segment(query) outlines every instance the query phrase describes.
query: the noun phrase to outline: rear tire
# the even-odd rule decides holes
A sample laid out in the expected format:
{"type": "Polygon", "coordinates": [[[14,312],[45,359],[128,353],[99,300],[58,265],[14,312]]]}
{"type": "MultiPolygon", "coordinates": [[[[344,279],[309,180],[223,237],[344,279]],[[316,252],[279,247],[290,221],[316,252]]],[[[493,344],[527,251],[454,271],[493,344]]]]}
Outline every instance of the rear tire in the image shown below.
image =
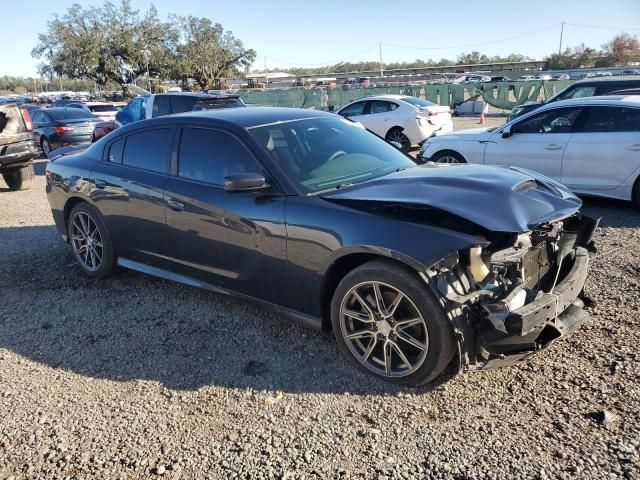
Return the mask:
{"type": "Polygon", "coordinates": [[[384,260],[375,260],[359,267],[345,276],[334,292],[331,307],[331,318],[333,330],[340,350],[352,365],[385,381],[412,387],[422,386],[436,379],[446,368],[453,358],[455,351],[455,342],[450,322],[442,307],[427,286],[410,270],[392,261],[384,260]]]}
{"type": "Polygon", "coordinates": [[[32,185],[35,174],[34,171],[33,164],[29,162],[29,164],[18,169],[3,173],[2,175],[4,180],[12,191],[28,190],[32,185]]]}
{"type": "Polygon", "coordinates": [[[432,157],[431,161],[435,163],[456,164],[462,163],[466,163],[465,157],[454,151],[446,150],[437,153],[432,157]]]}
{"type": "Polygon", "coordinates": [[[41,147],[42,151],[47,158],[48,158],[48,154],[51,152],[52,148],[50,143],[46,138],[42,138],[41,143],[41,147]]]}
{"type": "Polygon", "coordinates": [[[402,132],[402,128],[398,127],[394,127],[389,131],[385,137],[386,140],[390,142],[393,141],[400,143],[402,147],[402,152],[408,152],[411,147],[411,142],[407,136],[402,132]]]}
{"type": "Polygon", "coordinates": [[[69,215],[67,227],[68,241],[77,262],[82,270],[91,277],[100,278],[108,276],[113,270],[115,263],[115,256],[112,242],[101,215],[92,204],[82,202],[73,207],[69,215]]]}

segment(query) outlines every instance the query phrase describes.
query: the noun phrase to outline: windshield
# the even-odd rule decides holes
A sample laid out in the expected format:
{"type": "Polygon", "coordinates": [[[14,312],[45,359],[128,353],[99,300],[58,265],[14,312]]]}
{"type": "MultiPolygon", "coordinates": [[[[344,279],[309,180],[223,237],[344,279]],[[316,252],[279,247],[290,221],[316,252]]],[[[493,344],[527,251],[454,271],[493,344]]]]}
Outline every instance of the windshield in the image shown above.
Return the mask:
{"type": "Polygon", "coordinates": [[[274,160],[297,187],[305,193],[311,193],[366,181],[386,175],[394,171],[415,166],[413,161],[393,146],[366,130],[360,125],[338,117],[331,117],[300,120],[256,127],[249,129],[252,136],[271,153],[274,160]]]}
{"type": "Polygon", "coordinates": [[[80,119],[96,119],[96,117],[91,113],[80,109],[67,108],[63,109],[52,109],[47,112],[53,120],[58,121],[80,119]]]}
{"type": "Polygon", "coordinates": [[[435,106],[436,104],[419,98],[413,97],[404,97],[400,99],[403,101],[419,107],[424,107],[435,106]]]}
{"type": "Polygon", "coordinates": [[[117,110],[115,106],[110,104],[108,105],[93,105],[88,107],[90,111],[95,112],[101,113],[104,112],[112,112],[117,110]]]}
{"type": "Polygon", "coordinates": [[[194,103],[193,107],[193,111],[227,108],[240,107],[244,106],[241,100],[236,98],[218,98],[216,99],[211,99],[199,100],[194,103]]]}

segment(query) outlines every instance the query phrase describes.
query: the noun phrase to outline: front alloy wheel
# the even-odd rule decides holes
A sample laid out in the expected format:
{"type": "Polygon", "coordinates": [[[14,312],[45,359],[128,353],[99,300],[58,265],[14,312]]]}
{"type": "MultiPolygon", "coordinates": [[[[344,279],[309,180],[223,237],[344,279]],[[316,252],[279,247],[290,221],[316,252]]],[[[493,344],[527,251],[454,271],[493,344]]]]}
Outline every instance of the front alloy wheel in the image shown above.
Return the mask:
{"type": "Polygon", "coordinates": [[[383,380],[403,385],[417,387],[431,382],[442,373],[451,361],[455,352],[455,345],[451,323],[442,306],[428,287],[415,271],[398,262],[386,259],[379,259],[364,264],[347,274],[336,287],[331,304],[331,320],[338,347],[352,365],[383,380]]]}
{"type": "Polygon", "coordinates": [[[426,323],[417,307],[402,291],[385,283],[372,281],[361,283],[352,287],[344,297],[340,309],[341,332],[352,354],[369,370],[388,377],[403,377],[415,372],[425,360],[429,344],[429,338],[426,323]]]}

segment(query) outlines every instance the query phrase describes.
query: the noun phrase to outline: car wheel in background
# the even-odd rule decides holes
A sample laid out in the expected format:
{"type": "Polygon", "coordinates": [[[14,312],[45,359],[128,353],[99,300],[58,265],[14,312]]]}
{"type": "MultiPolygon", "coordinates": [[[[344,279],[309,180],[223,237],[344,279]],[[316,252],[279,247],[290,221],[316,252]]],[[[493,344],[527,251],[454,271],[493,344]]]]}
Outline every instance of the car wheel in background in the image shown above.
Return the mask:
{"type": "Polygon", "coordinates": [[[399,143],[402,147],[402,151],[408,152],[411,147],[411,143],[409,139],[402,131],[401,127],[395,127],[390,130],[386,135],[385,139],[390,142],[395,142],[399,143]]]}
{"type": "Polygon", "coordinates": [[[96,208],[85,201],[74,206],[69,215],[67,230],[69,243],[77,262],[85,273],[90,276],[99,278],[107,276],[113,269],[115,261],[113,247],[108,232],[100,214],[96,208]]]}
{"type": "Polygon", "coordinates": [[[403,385],[417,387],[428,383],[440,375],[453,358],[455,348],[452,330],[448,319],[441,306],[419,277],[402,266],[390,261],[377,260],[365,264],[348,274],[337,287],[332,300],[331,313],[332,326],[340,350],[354,366],[386,381],[403,385]]]}
{"type": "Polygon", "coordinates": [[[29,164],[18,169],[3,173],[2,175],[4,180],[12,191],[16,191],[29,189],[32,185],[34,177],[34,171],[33,164],[29,162],[29,164]]]}
{"type": "Polygon", "coordinates": [[[41,141],[41,148],[44,154],[44,155],[48,157],[48,154],[51,152],[52,148],[50,142],[45,138],[44,137],[41,141]]]}
{"type": "Polygon", "coordinates": [[[464,157],[458,153],[453,151],[443,151],[437,153],[432,157],[431,161],[437,163],[446,163],[451,164],[462,163],[466,163],[464,157]]]}

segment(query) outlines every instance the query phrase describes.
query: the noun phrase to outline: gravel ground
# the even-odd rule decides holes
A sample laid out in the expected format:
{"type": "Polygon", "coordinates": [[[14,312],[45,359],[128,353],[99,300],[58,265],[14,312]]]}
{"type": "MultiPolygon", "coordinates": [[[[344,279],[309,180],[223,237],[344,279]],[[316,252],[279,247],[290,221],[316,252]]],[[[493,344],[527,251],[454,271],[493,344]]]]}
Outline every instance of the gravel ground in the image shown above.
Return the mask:
{"type": "Polygon", "coordinates": [[[494,479],[513,478],[640,478],[640,366],[638,316],[640,309],[640,213],[622,202],[586,200],[585,212],[604,217],[596,239],[600,250],[593,263],[587,291],[598,302],[589,325],[520,366],[490,372],[461,375],[427,390],[413,391],[382,384],[351,369],[339,355],[331,336],[304,330],[279,317],[214,294],[125,271],[100,282],[82,275],[55,231],[44,192],[43,164],[39,164],[36,187],[26,192],[11,192],[0,182],[0,479],[111,478],[408,478],[494,479]]]}

